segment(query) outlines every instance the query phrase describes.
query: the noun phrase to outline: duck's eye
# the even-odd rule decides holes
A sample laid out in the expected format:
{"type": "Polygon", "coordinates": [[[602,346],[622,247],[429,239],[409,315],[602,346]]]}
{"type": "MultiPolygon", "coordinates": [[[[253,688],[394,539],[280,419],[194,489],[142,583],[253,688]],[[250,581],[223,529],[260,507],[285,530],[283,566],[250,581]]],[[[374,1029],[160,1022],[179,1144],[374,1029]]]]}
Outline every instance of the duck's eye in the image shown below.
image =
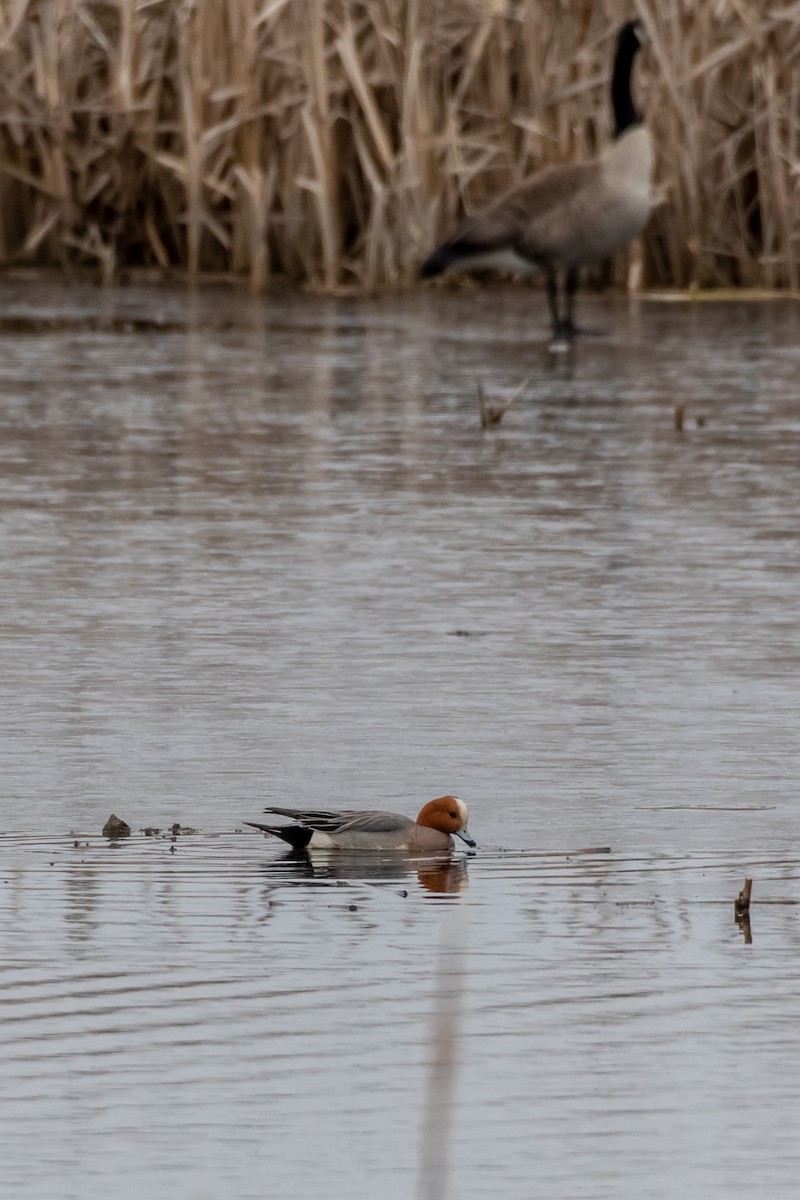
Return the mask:
{"type": "Polygon", "coordinates": [[[454,819],[458,819],[458,813],[454,811],[450,811],[450,814],[449,812],[450,817],[454,819]]]}

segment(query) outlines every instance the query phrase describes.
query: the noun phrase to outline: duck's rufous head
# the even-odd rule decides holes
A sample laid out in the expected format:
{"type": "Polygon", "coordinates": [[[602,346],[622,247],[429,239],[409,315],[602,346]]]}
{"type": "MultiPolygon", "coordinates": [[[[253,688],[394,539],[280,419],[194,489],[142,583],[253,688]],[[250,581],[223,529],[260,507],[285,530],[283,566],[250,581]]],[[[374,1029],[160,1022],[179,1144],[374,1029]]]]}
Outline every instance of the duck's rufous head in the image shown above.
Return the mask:
{"type": "Polygon", "coordinates": [[[474,847],[475,843],[467,830],[468,812],[466,804],[455,796],[447,795],[432,800],[423,806],[417,818],[417,824],[459,837],[469,846],[474,847]]]}

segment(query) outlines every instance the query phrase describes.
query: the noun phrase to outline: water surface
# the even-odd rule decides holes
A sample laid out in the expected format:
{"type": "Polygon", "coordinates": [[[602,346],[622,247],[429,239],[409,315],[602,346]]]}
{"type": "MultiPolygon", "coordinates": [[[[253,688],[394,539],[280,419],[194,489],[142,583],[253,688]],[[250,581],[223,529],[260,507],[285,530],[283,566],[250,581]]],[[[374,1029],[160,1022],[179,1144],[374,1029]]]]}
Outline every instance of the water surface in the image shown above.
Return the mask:
{"type": "Polygon", "coordinates": [[[584,318],[609,330],[565,357],[548,354],[543,299],[524,290],[360,300],[129,288],[109,292],[7,281],[0,289],[0,544],[3,572],[0,693],[0,1113],[6,1146],[2,1186],[14,1197],[347,1197],[562,1198],[794,1197],[800,1164],[796,1135],[800,948],[797,810],[800,644],[798,553],[800,310],[788,303],[691,304],[586,300],[584,318]],[[241,827],[267,803],[415,809],[444,790],[466,799],[479,854],[450,863],[309,863],[241,827]],[[498,427],[480,429],[476,385],[505,398],[530,381],[498,427]],[[732,901],[747,874],[755,879],[750,945],[733,920],[732,901]],[[131,822],[133,838],[113,847],[98,835],[111,810],[131,822]],[[172,839],[137,832],[178,822],[194,831],[172,839]]]}

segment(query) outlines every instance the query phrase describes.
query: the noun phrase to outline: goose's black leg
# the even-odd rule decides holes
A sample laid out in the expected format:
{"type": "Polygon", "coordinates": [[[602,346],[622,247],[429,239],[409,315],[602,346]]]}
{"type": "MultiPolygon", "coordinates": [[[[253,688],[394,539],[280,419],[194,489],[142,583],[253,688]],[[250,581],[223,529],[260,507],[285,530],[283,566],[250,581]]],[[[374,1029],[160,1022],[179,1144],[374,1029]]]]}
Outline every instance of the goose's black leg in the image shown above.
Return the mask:
{"type": "Polygon", "coordinates": [[[579,272],[575,267],[567,271],[565,288],[566,302],[566,315],[561,324],[562,337],[573,338],[581,332],[574,322],[574,303],[578,284],[579,272]]]}
{"type": "Polygon", "coordinates": [[[551,322],[553,339],[556,340],[563,336],[561,332],[561,325],[558,308],[558,282],[556,273],[552,270],[548,270],[546,276],[546,290],[551,322]]]}
{"type": "Polygon", "coordinates": [[[574,305],[579,279],[579,271],[576,267],[567,271],[565,288],[566,300],[566,315],[561,324],[561,337],[568,339],[573,339],[580,335],[589,336],[602,336],[604,331],[597,329],[577,326],[574,321],[574,305]]]}
{"type": "MultiPolygon", "coordinates": [[[[553,319],[553,336],[563,338],[568,341],[575,337],[581,332],[572,317],[573,309],[575,305],[575,294],[578,287],[578,271],[572,267],[566,274],[565,288],[566,308],[566,313],[564,317],[559,317],[557,301],[553,319]]],[[[553,313],[553,305],[550,312],[553,313]]]]}
{"type": "Polygon", "coordinates": [[[559,311],[559,300],[558,277],[556,271],[552,269],[547,272],[547,293],[552,325],[554,343],[561,343],[572,340],[582,331],[574,323],[573,316],[574,298],[578,283],[578,269],[571,269],[567,271],[565,278],[566,315],[562,317],[559,311]]]}

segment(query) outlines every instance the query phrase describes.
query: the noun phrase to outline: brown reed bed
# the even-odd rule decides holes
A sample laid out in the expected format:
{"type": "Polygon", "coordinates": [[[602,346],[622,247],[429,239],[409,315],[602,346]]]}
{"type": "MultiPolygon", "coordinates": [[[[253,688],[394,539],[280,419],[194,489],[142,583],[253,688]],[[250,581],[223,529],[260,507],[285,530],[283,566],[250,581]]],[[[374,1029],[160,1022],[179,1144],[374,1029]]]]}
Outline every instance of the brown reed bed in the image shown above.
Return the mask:
{"type": "Polygon", "coordinates": [[[653,38],[637,67],[637,93],[656,137],[660,204],[630,261],[617,263],[617,280],[651,285],[797,288],[800,256],[800,2],[750,0],[391,0],[5,0],[0,12],[0,264],[95,265],[107,281],[129,265],[246,276],[257,291],[275,274],[328,288],[397,286],[413,279],[417,263],[457,217],[544,164],[593,152],[608,136],[607,82],[614,30],[635,11],[653,38]]]}

